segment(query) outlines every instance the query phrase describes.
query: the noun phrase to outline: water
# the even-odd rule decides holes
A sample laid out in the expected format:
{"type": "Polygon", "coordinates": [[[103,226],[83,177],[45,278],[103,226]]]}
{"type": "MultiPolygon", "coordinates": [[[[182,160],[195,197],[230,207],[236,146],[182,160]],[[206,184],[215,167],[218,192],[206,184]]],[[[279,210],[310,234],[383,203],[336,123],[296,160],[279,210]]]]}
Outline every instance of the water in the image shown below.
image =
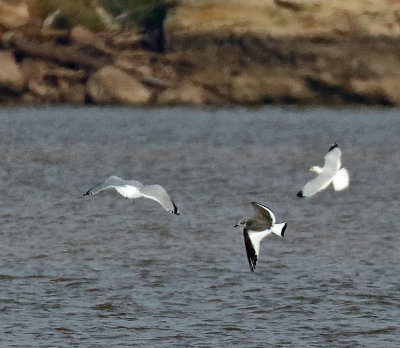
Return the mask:
{"type": "Polygon", "coordinates": [[[398,109],[294,109],[268,108],[257,110],[235,109],[222,111],[205,111],[188,109],[63,108],[9,109],[0,111],[0,169],[1,187],[0,210],[0,346],[81,347],[142,346],[173,347],[261,347],[396,347],[400,341],[399,208],[400,119],[398,109]],[[285,238],[270,236],[262,242],[259,262],[255,274],[249,271],[245,253],[242,231],[232,228],[239,220],[252,215],[251,201],[261,202],[275,211],[278,222],[288,221],[285,238]],[[132,203],[111,191],[90,197],[81,197],[86,190],[111,174],[164,185],[182,212],[180,216],[169,214],[154,202],[142,199],[132,203]],[[338,142],[343,150],[343,164],[350,170],[352,182],[348,190],[338,193],[328,190],[309,200],[299,200],[295,194],[312,175],[306,170],[313,165],[321,165],[323,156],[333,141],[338,142]]]}

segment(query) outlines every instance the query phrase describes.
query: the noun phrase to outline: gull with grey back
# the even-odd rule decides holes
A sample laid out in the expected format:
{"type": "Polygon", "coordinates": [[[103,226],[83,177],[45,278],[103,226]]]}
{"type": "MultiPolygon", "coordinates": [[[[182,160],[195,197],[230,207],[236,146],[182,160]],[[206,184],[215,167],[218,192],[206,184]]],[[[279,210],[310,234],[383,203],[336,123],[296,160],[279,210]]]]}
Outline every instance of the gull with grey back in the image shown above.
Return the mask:
{"type": "Polygon", "coordinates": [[[337,143],[333,143],[328,152],[324,157],[324,167],[313,166],[308,170],[318,175],[305,184],[302,190],[297,193],[297,196],[301,198],[313,196],[314,194],[327,188],[332,183],[333,187],[335,191],[340,191],[348,187],[350,180],[348,170],[345,168],[341,168],[341,151],[337,143]]]}
{"type": "Polygon", "coordinates": [[[140,182],[136,180],[125,180],[116,176],[110,176],[102,183],[96,185],[87,191],[84,195],[93,195],[107,189],[115,189],[119,193],[126,198],[134,200],[138,198],[143,197],[153,200],[157,202],[165,209],[171,213],[179,215],[179,211],[175,204],[171,199],[163,187],[159,185],[144,185],[140,182]]]}
{"type": "Polygon", "coordinates": [[[261,239],[272,233],[282,237],[284,236],[287,227],[287,223],[276,223],[275,215],[268,207],[256,202],[252,202],[251,205],[253,206],[255,214],[252,218],[241,221],[233,227],[243,226],[244,228],[243,233],[247,256],[251,272],[254,272],[258,258],[261,239]]]}

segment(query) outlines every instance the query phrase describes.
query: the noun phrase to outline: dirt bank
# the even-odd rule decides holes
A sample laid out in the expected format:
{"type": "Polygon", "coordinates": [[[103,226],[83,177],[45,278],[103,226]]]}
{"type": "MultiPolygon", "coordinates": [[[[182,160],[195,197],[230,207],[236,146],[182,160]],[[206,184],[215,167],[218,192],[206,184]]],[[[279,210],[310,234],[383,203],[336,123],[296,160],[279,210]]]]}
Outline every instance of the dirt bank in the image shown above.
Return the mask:
{"type": "Polygon", "coordinates": [[[0,19],[0,98],[1,104],[86,104],[173,105],[177,104],[204,105],[287,103],[310,104],[346,104],[350,103],[400,105],[400,1],[385,0],[332,1],[249,0],[244,7],[244,2],[235,0],[183,1],[168,14],[164,27],[165,52],[154,52],[148,35],[131,32],[95,33],[83,27],[76,27],[71,30],[43,30],[40,19],[32,18],[23,10],[19,11],[23,25],[15,27],[16,20],[5,22],[0,19]]]}

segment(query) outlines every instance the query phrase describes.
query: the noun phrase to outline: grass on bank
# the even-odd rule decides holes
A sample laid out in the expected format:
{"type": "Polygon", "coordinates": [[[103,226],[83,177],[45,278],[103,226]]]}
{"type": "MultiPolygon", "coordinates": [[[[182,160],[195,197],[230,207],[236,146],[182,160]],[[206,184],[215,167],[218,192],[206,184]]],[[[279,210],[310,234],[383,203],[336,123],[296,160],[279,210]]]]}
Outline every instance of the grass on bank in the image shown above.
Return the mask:
{"type": "Polygon", "coordinates": [[[67,0],[35,0],[32,5],[41,18],[45,18],[56,10],[60,10],[53,23],[53,27],[59,29],[70,29],[77,25],[81,25],[95,31],[107,30],[107,26],[99,13],[98,8],[102,7],[107,10],[114,19],[113,19],[120,27],[128,29],[135,28],[153,29],[161,26],[166,16],[166,12],[171,3],[164,0],[67,0]]]}

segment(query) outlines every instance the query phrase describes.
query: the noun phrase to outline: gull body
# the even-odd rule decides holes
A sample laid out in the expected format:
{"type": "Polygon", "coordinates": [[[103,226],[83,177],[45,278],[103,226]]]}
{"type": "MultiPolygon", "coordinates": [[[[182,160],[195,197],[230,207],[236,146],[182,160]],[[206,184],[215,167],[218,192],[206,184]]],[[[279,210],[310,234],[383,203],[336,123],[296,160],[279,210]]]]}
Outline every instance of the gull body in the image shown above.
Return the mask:
{"type": "Polygon", "coordinates": [[[340,191],[348,187],[350,180],[348,170],[345,168],[341,168],[341,150],[335,142],[331,146],[328,152],[324,157],[324,165],[322,168],[318,166],[314,166],[309,169],[309,171],[315,173],[317,176],[305,184],[302,190],[297,193],[297,196],[301,198],[305,197],[309,197],[327,188],[331,183],[335,191],[340,191]]]}
{"type": "Polygon", "coordinates": [[[144,185],[140,182],[136,180],[125,180],[116,176],[110,176],[102,183],[96,185],[87,191],[84,195],[93,195],[98,193],[107,189],[114,189],[120,194],[126,198],[134,200],[138,198],[143,197],[153,200],[157,202],[165,209],[171,213],[179,215],[179,211],[175,204],[171,199],[163,187],[159,185],[144,185]]]}
{"type": "Polygon", "coordinates": [[[243,233],[247,256],[251,272],[254,272],[258,258],[261,240],[268,235],[272,233],[282,237],[284,236],[287,227],[287,223],[276,223],[275,216],[271,210],[262,204],[253,201],[251,204],[253,206],[255,214],[252,218],[241,221],[233,227],[244,226],[243,233]]]}

